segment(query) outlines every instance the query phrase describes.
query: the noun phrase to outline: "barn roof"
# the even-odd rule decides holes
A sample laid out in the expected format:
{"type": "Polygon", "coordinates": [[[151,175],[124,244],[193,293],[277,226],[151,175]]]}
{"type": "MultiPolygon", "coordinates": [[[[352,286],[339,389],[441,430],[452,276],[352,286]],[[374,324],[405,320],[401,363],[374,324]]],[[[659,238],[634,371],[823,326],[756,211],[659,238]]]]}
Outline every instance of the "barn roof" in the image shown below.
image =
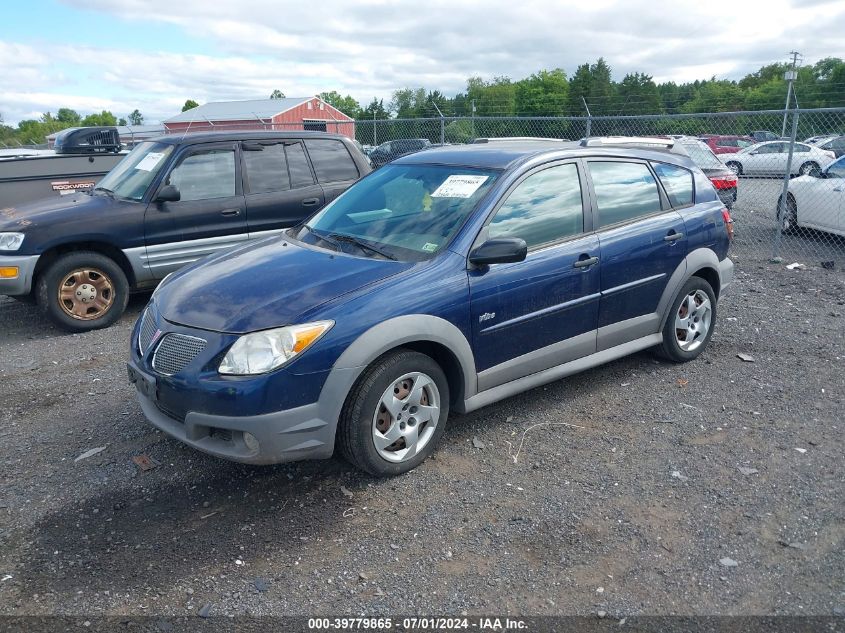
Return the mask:
{"type": "Polygon", "coordinates": [[[301,97],[297,98],[265,99],[237,101],[210,102],[181,113],[164,121],[166,123],[236,120],[267,119],[296,107],[316,97],[301,97]]]}

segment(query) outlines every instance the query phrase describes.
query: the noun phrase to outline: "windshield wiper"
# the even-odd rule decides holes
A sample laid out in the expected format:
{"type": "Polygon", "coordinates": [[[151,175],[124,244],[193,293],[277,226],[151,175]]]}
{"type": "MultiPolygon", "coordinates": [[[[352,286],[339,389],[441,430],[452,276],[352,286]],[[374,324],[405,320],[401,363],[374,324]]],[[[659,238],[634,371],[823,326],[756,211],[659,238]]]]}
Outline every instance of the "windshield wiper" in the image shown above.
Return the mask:
{"type": "Polygon", "coordinates": [[[94,191],[100,191],[104,192],[111,197],[114,198],[115,194],[113,190],[103,187],[99,187],[99,186],[94,188],[94,191]]]}
{"type": "Polygon", "coordinates": [[[332,233],[327,236],[339,242],[346,242],[351,243],[362,249],[370,251],[392,261],[397,261],[396,257],[354,236],[345,234],[332,233]]]}

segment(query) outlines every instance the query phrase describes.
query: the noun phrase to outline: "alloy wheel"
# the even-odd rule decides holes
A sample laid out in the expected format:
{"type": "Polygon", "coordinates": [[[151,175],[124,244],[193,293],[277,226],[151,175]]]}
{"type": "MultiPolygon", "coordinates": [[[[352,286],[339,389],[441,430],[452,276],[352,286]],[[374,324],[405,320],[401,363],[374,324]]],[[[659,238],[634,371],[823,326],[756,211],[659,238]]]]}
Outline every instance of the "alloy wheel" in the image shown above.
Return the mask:
{"type": "Polygon", "coordinates": [[[710,328],[712,316],[712,306],[709,298],[703,290],[697,289],[685,296],[680,305],[675,317],[675,325],[676,339],[680,348],[684,351],[690,352],[698,348],[706,339],[710,328]]]}
{"type": "Polygon", "coordinates": [[[114,301],[115,294],[113,282],[104,272],[95,268],[81,268],[72,271],[66,275],[58,288],[58,304],[67,315],[75,319],[88,321],[99,318],[108,311],[114,301]]]}
{"type": "Polygon", "coordinates": [[[393,381],[381,396],[373,418],[372,427],[372,434],[375,447],[379,455],[387,461],[400,462],[413,458],[428,444],[435,432],[440,416],[440,393],[433,379],[422,372],[410,372],[393,381]]]}

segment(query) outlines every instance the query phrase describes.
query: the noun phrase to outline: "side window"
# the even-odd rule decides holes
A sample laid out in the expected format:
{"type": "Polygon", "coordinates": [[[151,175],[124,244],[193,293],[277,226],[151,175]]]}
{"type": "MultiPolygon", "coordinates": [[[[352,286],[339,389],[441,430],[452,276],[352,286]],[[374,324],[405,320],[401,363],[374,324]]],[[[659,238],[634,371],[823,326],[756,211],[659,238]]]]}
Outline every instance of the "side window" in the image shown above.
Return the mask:
{"type": "Polygon", "coordinates": [[[645,164],[620,162],[591,162],[589,167],[596,195],[599,212],[599,227],[627,221],[662,210],[656,181],[645,164]]]}
{"type": "Polygon", "coordinates": [[[669,200],[673,207],[679,207],[689,205],[693,203],[693,177],[691,172],[684,168],[663,163],[652,163],[652,166],[667,193],[669,200]]]}
{"type": "Polygon", "coordinates": [[[736,144],[739,148],[743,149],[747,147],[749,147],[755,143],[754,141],[745,140],[741,139],[737,139],[736,144]]]}
{"type": "Polygon", "coordinates": [[[737,141],[734,139],[722,139],[719,143],[720,146],[725,147],[737,147],[737,141]]]}
{"type": "Polygon", "coordinates": [[[826,145],[825,149],[836,150],[845,150],[845,138],[840,138],[832,141],[826,145]]]}
{"type": "Polygon", "coordinates": [[[780,144],[772,143],[767,143],[769,144],[762,145],[755,151],[759,154],[767,154],[776,153],[779,151],[778,146],[780,144]]]}
{"type": "Polygon", "coordinates": [[[213,149],[193,153],[184,158],[180,164],[173,169],[168,178],[167,182],[177,188],[180,192],[182,201],[189,201],[231,197],[235,195],[235,152],[230,149],[213,149]]]}
{"type": "Polygon", "coordinates": [[[312,161],[319,183],[331,183],[352,180],[356,180],[359,176],[357,168],[351,156],[344,143],[339,140],[306,140],[305,144],[312,161]]]}
{"type": "Polygon", "coordinates": [[[530,176],[517,186],[496,213],[489,225],[489,237],[516,237],[524,239],[529,247],[551,242],[583,232],[583,212],[580,181],[575,164],[567,164],[546,169],[530,176]]]}
{"type": "Polygon", "coordinates": [[[290,182],[284,150],[284,146],[281,142],[273,145],[264,146],[260,151],[247,150],[243,152],[247,178],[250,193],[263,193],[288,190],[290,186],[290,182]]]}
{"type": "MultiPolygon", "coordinates": [[[[809,146],[799,143],[795,143],[794,153],[806,153],[810,151],[809,146]]],[[[788,144],[784,144],[785,148],[785,151],[788,151],[788,144]]]]}
{"type": "Polygon", "coordinates": [[[292,144],[285,145],[285,149],[291,185],[292,189],[309,186],[314,184],[314,179],[302,144],[297,142],[292,144]]]}

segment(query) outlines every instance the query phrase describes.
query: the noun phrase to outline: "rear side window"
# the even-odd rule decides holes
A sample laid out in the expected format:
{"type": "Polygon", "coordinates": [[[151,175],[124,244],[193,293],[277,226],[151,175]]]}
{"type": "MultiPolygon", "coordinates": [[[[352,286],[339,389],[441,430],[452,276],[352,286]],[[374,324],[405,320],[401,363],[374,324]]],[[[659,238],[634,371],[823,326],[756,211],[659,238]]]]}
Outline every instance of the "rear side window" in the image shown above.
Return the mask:
{"type": "Polygon", "coordinates": [[[575,164],[567,164],[546,169],[530,176],[517,186],[497,212],[489,225],[489,237],[515,237],[524,239],[529,248],[579,234],[583,231],[583,212],[580,182],[575,164]]]}
{"type": "Polygon", "coordinates": [[[596,195],[599,212],[599,227],[632,220],[661,210],[660,198],[656,182],[646,164],[636,163],[592,161],[588,163],[596,195]]]}
{"type": "Polygon", "coordinates": [[[322,183],[329,183],[352,180],[356,180],[359,176],[358,170],[349,152],[343,142],[329,139],[305,140],[306,146],[316,173],[318,181],[322,183]]]}
{"type": "Polygon", "coordinates": [[[298,188],[308,186],[314,184],[314,180],[304,149],[299,142],[285,145],[286,154],[291,185],[292,188],[298,188]]]}
{"type": "Polygon", "coordinates": [[[290,182],[284,150],[282,142],[274,145],[264,146],[259,150],[245,150],[244,154],[250,193],[263,193],[288,190],[290,186],[290,182]]]}
{"type": "Polygon", "coordinates": [[[692,173],[688,170],[678,166],[661,163],[652,163],[652,166],[667,193],[669,200],[673,207],[681,207],[693,204],[693,178],[692,173]]]}

